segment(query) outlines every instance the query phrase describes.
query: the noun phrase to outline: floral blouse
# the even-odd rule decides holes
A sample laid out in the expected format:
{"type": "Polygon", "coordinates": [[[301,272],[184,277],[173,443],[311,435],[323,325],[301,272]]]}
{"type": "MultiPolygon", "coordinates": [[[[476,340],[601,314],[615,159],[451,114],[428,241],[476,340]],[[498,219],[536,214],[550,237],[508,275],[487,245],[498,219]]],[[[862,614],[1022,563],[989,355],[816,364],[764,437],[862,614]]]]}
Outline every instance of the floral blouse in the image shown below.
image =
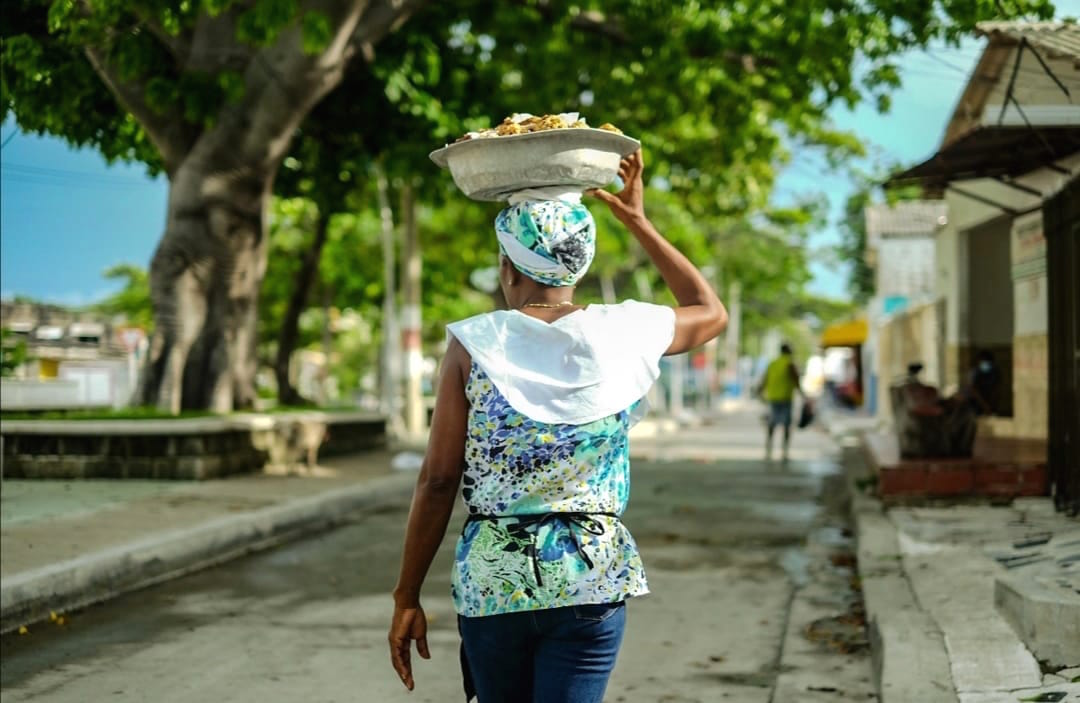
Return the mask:
{"type": "Polygon", "coordinates": [[[465,392],[470,404],[466,444],[463,498],[471,516],[458,540],[452,578],[452,595],[458,614],[471,617],[576,605],[612,602],[649,593],[642,562],[633,538],[618,518],[625,508],[629,497],[628,428],[642,401],[621,412],[584,425],[548,424],[535,421],[514,410],[479,366],[473,362],[465,392]]]}

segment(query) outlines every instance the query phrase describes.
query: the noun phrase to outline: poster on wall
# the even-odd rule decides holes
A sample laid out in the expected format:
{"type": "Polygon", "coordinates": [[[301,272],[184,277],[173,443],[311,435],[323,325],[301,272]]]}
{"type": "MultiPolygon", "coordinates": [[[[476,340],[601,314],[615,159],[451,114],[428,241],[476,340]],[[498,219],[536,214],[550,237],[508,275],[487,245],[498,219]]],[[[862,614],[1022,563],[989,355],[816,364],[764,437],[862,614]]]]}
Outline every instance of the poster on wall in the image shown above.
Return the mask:
{"type": "Polygon", "coordinates": [[[1034,276],[1045,276],[1047,268],[1046,261],[1046,240],[1044,235],[1042,214],[1040,210],[1017,218],[1013,224],[1011,242],[1011,269],[1013,281],[1034,276]]]}
{"type": "Polygon", "coordinates": [[[1047,283],[1046,240],[1044,236],[1042,210],[1015,218],[1011,234],[1011,273],[1014,284],[1014,336],[1047,334],[1047,283]]]}

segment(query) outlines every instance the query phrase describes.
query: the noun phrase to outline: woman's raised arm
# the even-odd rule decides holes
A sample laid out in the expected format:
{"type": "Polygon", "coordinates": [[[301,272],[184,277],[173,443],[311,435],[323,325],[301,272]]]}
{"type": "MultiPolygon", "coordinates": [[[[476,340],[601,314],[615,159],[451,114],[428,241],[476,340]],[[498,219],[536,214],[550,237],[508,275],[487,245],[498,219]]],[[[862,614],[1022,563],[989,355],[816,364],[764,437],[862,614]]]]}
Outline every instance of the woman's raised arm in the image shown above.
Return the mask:
{"type": "Polygon", "coordinates": [[[662,277],[677,300],[675,336],[665,354],[675,354],[687,351],[700,345],[719,335],[727,327],[728,313],[712,287],[698,268],[659,233],[645,215],[643,200],[643,158],[640,150],[622,160],[619,173],[625,187],[615,194],[600,190],[592,190],[590,194],[605,202],[614,214],[632,233],[657,267],[662,277]]]}

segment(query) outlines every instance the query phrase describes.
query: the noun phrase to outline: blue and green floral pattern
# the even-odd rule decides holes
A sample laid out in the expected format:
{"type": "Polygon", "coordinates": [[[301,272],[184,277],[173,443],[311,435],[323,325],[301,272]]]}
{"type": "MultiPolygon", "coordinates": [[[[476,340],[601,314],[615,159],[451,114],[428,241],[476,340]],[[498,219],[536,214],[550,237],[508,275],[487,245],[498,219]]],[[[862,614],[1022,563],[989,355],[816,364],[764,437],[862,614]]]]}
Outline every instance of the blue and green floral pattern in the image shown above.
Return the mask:
{"type": "Polygon", "coordinates": [[[629,495],[628,427],[635,407],[584,425],[547,424],[534,421],[514,410],[475,362],[465,391],[470,404],[463,496],[470,515],[501,516],[496,520],[469,520],[457,544],[451,591],[457,612],[467,617],[586,604],[613,602],[648,592],[643,565],[632,537],[617,516],[625,509],[629,495]],[[555,516],[537,522],[513,516],[534,516],[552,513],[589,513],[591,518],[576,520],[555,516]]]}
{"type": "Polygon", "coordinates": [[[559,287],[576,285],[588,269],[595,254],[596,231],[594,219],[588,209],[583,204],[558,201],[542,201],[528,200],[509,206],[500,212],[495,221],[495,233],[507,236],[546,262],[562,265],[562,271],[557,273],[532,267],[518,257],[512,256],[500,242],[501,253],[510,257],[516,268],[532,279],[549,286],[559,287]]]}

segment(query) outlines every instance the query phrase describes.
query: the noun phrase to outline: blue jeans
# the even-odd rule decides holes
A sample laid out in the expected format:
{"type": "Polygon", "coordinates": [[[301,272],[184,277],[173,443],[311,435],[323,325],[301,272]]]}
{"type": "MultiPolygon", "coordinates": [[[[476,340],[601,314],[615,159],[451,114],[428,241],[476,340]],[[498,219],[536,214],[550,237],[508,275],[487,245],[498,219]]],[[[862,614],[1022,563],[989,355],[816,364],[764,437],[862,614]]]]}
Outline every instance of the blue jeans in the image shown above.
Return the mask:
{"type": "Polygon", "coordinates": [[[625,602],[577,606],[459,619],[465,662],[480,703],[601,703],[622,639],[626,621],[625,602]]]}

